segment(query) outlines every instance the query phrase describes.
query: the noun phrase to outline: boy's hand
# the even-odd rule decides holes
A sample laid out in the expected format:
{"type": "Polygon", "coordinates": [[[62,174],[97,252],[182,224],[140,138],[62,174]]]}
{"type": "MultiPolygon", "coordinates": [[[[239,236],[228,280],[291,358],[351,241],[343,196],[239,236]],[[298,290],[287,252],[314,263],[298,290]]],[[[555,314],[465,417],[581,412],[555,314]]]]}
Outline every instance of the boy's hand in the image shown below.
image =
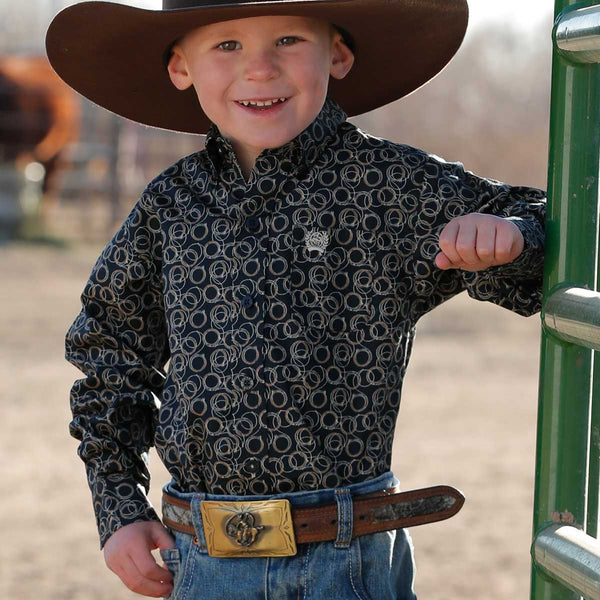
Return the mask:
{"type": "Polygon", "coordinates": [[[478,271],[493,266],[505,264],[512,261],[520,255],[524,247],[524,239],[518,227],[509,220],[491,215],[475,213],[453,218],[444,228],[440,234],[439,243],[441,251],[436,257],[435,261],[438,268],[445,270],[450,269],[460,269],[470,271],[478,271]]]}
{"type": "Polygon", "coordinates": [[[156,548],[164,549],[173,548],[175,543],[172,537],[163,525],[155,521],[147,521],[134,523],[123,527],[110,536],[104,546],[104,555],[107,566],[117,575],[130,590],[146,596],[157,597],[168,597],[172,590],[172,575],[168,569],[158,565],[151,553],[156,548]]]}

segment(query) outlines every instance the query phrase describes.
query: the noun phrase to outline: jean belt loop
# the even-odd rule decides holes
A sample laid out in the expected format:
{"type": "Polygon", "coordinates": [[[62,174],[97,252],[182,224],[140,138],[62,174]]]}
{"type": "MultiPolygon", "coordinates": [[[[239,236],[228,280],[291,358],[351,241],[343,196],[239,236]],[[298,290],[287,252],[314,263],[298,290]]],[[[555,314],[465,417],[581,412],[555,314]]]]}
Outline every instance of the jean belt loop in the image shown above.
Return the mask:
{"type": "Polygon", "coordinates": [[[353,508],[352,497],[349,489],[335,489],[335,496],[337,504],[338,520],[338,528],[337,537],[334,544],[334,548],[349,548],[352,539],[353,527],[353,508]]]}
{"type": "Polygon", "coordinates": [[[196,532],[197,545],[200,552],[206,554],[208,554],[201,510],[201,502],[204,498],[205,494],[195,494],[190,503],[192,514],[194,528],[196,532]]]}

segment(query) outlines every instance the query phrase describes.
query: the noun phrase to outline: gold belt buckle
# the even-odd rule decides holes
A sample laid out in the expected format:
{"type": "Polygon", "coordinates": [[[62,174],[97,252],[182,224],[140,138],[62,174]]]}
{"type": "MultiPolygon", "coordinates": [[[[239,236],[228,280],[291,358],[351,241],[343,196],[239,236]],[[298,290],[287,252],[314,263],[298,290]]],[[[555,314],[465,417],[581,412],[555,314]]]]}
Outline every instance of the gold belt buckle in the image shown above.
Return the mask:
{"type": "Polygon", "coordinates": [[[201,501],[201,510],[208,552],[211,557],[264,557],[289,556],[297,554],[289,499],[274,500],[236,502],[238,501],[201,501]]]}

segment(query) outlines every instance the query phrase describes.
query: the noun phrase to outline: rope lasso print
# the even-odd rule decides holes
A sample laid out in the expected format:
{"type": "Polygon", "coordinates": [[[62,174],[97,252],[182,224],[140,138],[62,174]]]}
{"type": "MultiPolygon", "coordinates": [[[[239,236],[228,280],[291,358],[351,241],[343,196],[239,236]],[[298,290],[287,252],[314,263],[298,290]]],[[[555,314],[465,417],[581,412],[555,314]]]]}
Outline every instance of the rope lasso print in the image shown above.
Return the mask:
{"type": "Polygon", "coordinates": [[[539,310],[543,243],[544,192],[532,188],[514,187],[478,177],[425,152],[369,136],[346,121],[344,112],[329,99],[315,122],[297,138],[282,148],[262,152],[248,181],[244,180],[230,144],[213,127],[203,150],[180,160],[152,181],[95,266],[82,296],[83,308],[67,336],[67,357],[87,375],[73,386],[71,432],[81,441],[79,453],[86,463],[102,542],[119,527],[141,519],[158,518],[145,497],[149,479],[144,455],[153,443],[179,489],[241,496],[338,487],[372,478],[389,470],[402,384],[418,317],[463,290],[479,300],[488,300],[525,315],[539,310]],[[513,263],[479,272],[443,271],[435,267],[439,233],[454,216],[477,211],[513,219],[525,237],[525,250],[513,263]],[[314,250],[315,232],[323,244],[314,250]]]}

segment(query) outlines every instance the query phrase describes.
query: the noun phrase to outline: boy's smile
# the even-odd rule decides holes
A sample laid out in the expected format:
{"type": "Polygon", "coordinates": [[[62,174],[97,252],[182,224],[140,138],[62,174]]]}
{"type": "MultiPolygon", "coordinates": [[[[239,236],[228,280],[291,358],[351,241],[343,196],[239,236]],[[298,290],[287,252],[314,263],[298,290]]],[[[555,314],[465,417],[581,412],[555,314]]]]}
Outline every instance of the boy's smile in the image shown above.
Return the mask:
{"type": "Polygon", "coordinates": [[[285,98],[277,98],[270,100],[240,100],[239,103],[254,109],[264,110],[276,104],[280,104],[288,100],[285,98]]]}
{"type": "Polygon", "coordinates": [[[324,21],[301,17],[268,16],[225,21],[194,29],[175,45],[169,64],[169,74],[174,84],[181,90],[193,85],[203,110],[220,131],[232,144],[245,176],[249,174],[257,157],[263,149],[281,147],[306,129],[319,113],[325,101],[330,76],[341,78],[347,74],[353,64],[353,54],[344,43],[340,34],[324,21]]]}
{"type": "Polygon", "coordinates": [[[235,101],[239,104],[249,109],[253,113],[259,112],[260,113],[268,113],[269,115],[273,115],[277,109],[281,108],[286,101],[289,99],[284,97],[283,98],[261,99],[248,99],[235,101]]]}

